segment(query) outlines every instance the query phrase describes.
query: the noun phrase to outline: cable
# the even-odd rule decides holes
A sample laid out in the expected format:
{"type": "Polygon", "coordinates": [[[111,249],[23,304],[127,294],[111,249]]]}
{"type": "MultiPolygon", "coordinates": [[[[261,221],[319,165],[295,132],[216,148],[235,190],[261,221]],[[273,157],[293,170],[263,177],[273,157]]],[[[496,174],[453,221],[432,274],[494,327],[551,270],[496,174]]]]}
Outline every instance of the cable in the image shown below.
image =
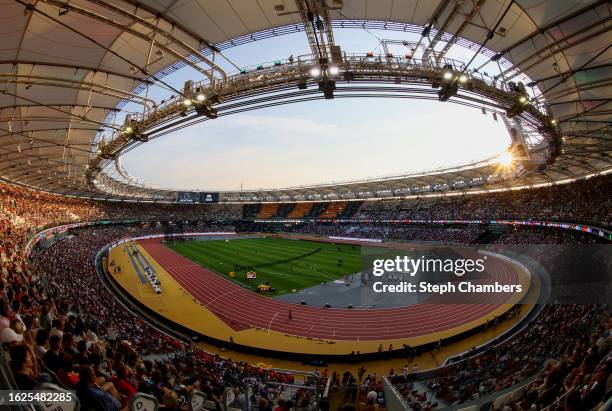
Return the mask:
{"type": "Polygon", "coordinates": [[[51,144],[54,146],[68,148],[75,150],[84,152],[90,154],[94,153],[92,151],[80,148],[65,144],[59,144],[52,140],[48,140],[34,137],[27,135],[22,132],[13,132],[9,130],[0,127],[0,130],[8,134],[1,135],[0,138],[5,137],[11,135],[15,135],[20,136],[26,138],[30,140],[40,141],[51,144]]]}
{"type": "Polygon", "coordinates": [[[27,10],[36,12],[46,17],[52,21],[71,31],[93,43],[99,47],[114,55],[120,59],[137,68],[144,74],[172,90],[179,95],[185,97],[183,93],[169,84],[165,82],[153,74],[151,74],[145,69],[125,58],[118,53],[106,47],[91,37],[58,20],[47,13],[36,8],[35,5],[29,4],[21,0],[14,0],[24,6],[27,10]]]}
{"type": "Polygon", "coordinates": [[[308,17],[312,17],[313,18],[309,19],[312,27],[315,39],[315,40],[319,55],[319,61],[322,62],[323,60],[323,56],[319,40],[317,34],[316,26],[314,22],[314,15],[310,9],[310,6],[308,0],[304,0],[305,3],[308,11],[308,17]]]}
{"type": "Polygon", "coordinates": [[[514,3],[514,0],[511,0],[507,7],[500,18],[495,25],[489,32],[486,39],[484,41],[469,62],[465,66],[461,72],[461,74],[465,73],[465,72],[469,66],[481,52],[487,42],[494,37],[495,32],[498,27],[499,26],[514,3]]]}
{"type": "Polygon", "coordinates": [[[88,119],[86,116],[80,116],[64,110],[54,107],[50,105],[47,105],[38,101],[31,99],[12,93],[5,89],[0,89],[0,94],[4,94],[33,103],[39,106],[42,106],[61,113],[66,114],[72,117],[95,124],[117,130],[121,129],[113,125],[109,125],[109,124],[88,119]]]}
{"type": "MultiPolygon", "coordinates": [[[[548,88],[541,92],[538,98],[543,96],[543,95],[566,81],[576,73],[580,71],[603,54],[612,46],[612,42],[610,44],[586,62],[576,69],[572,70],[567,76],[565,76],[559,81],[552,86],[548,88]]],[[[532,101],[537,99],[535,96],[532,101]]]]}

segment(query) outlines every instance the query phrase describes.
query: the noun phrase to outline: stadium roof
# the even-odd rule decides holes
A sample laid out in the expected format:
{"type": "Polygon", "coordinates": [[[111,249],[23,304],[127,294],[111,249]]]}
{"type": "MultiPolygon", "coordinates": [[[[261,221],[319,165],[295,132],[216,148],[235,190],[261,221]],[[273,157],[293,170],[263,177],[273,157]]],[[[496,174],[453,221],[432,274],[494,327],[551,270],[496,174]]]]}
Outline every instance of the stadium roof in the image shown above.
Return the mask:
{"type": "MultiPolygon", "coordinates": [[[[0,93],[0,178],[24,185],[65,194],[99,197],[120,197],[101,193],[87,183],[85,176],[90,159],[102,134],[123,126],[112,123],[113,115],[130,102],[147,107],[157,103],[146,98],[145,85],[154,83],[178,94],[183,85],[165,84],[163,75],[188,65],[201,72],[203,78],[211,74],[211,47],[218,52],[238,44],[304,29],[295,0],[155,0],[141,2],[132,0],[0,0],[0,93]]],[[[523,72],[536,82],[563,136],[563,153],[545,171],[503,182],[503,185],[519,185],[567,179],[607,170],[611,165],[610,108],[612,73],[611,5],[607,0],[580,1],[562,0],[439,0],[327,0],[335,30],[341,26],[411,31],[431,28],[424,45],[434,39],[438,31],[446,33],[444,40],[467,39],[477,46],[486,43],[486,50],[492,50],[509,62],[503,68],[506,81],[523,72]],[[488,39],[489,32],[496,27],[494,35],[488,39]]],[[[393,190],[394,181],[409,187],[414,180],[355,182],[351,185],[311,187],[260,195],[260,199],[307,199],[306,192],[319,199],[328,198],[327,194],[355,190],[369,192],[393,190]]],[[[419,184],[444,184],[444,178],[419,175],[419,184]]],[[[455,171],[454,176],[466,177],[455,171]]]]}

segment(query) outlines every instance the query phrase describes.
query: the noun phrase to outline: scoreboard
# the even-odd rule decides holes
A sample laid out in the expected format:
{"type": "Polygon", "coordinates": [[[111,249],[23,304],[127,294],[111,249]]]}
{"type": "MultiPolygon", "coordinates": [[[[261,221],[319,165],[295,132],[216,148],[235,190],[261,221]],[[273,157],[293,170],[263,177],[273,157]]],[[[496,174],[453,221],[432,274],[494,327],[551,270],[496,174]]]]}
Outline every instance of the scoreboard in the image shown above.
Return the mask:
{"type": "Polygon", "coordinates": [[[196,192],[180,191],[177,192],[176,201],[178,203],[186,204],[205,203],[219,203],[219,192],[196,192]]]}

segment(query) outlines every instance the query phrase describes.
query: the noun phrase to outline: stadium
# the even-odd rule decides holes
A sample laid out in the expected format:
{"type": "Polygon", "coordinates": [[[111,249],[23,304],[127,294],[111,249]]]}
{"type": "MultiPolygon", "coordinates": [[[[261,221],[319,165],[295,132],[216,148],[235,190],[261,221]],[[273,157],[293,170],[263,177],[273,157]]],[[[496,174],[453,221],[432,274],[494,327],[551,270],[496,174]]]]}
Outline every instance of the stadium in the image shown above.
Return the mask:
{"type": "Polygon", "coordinates": [[[13,410],[371,411],[436,410],[612,410],[612,280],[610,244],[612,240],[611,2],[599,0],[0,0],[0,269],[0,405],[13,410]]]}

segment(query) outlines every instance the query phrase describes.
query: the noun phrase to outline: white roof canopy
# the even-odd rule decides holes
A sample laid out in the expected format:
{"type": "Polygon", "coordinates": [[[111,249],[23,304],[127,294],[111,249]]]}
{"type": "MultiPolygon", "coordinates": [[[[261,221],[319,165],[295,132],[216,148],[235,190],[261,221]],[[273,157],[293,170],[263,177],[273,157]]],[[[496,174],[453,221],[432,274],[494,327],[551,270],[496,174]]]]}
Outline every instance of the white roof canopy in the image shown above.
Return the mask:
{"type": "MultiPolygon", "coordinates": [[[[275,6],[283,5],[286,12],[298,10],[293,0],[87,0],[0,0],[0,177],[6,180],[59,193],[100,197],[88,187],[84,177],[88,161],[101,130],[111,131],[120,125],[106,123],[110,113],[120,110],[126,100],[141,105],[151,105],[143,93],[133,93],[139,85],[149,81],[176,90],[183,85],[164,85],[162,69],[177,63],[205,68],[210,45],[230,47],[228,40],[269,29],[302,24],[298,13],[277,13],[275,6]]],[[[610,5],[608,1],[536,0],[430,0],[327,0],[328,4],[342,5],[340,11],[330,11],[332,20],[385,21],[432,27],[432,34],[446,22],[442,29],[479,45],[486,41],[486,48],[499,53],[515,66],[504,67],[507,79],[522,72],[538,83],[565,139],[564,151],[555,164],[527,182],[552,181],[608,169],[611,163],[610,128],[612,69],[610,5]],[[465,24],[465,13],[476,5],[478,16],[471,24],[465,24]],[[488,32],[503,15],[494,36],[487,41],[488,32]]]]}

